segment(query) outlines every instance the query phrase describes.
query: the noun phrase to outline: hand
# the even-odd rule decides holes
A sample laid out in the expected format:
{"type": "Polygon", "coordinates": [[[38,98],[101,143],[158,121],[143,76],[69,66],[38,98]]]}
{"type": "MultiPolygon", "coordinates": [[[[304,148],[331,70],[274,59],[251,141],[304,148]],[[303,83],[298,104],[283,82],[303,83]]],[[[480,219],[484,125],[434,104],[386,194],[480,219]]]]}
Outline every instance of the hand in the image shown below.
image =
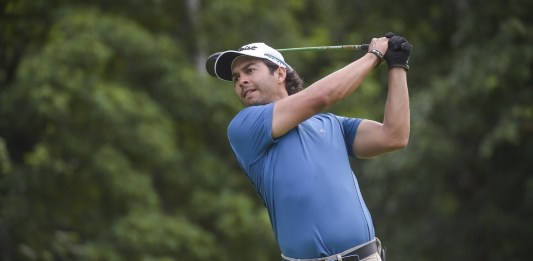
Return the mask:
{"type": "Polygon", "coordinates": [[[384,54],[387,50],[389,42],[389,39],[385,37],[380,37],[382,38],[373,38],[368,48],[368,53],[372,53],[373,54],[378,58],[376,67],[380,65],[382,62],[384,58],[384,54]]]}
{"type": "Polygon", "coordinates": [[[394,67],[402,67],[408,71],[409,67],[408,63],[412,46],[404,37],[394,35],[393,33],[387,33],[386,36],[389,40],[388,49],[384,57],[388,65],[389,70],[394,67]]]}

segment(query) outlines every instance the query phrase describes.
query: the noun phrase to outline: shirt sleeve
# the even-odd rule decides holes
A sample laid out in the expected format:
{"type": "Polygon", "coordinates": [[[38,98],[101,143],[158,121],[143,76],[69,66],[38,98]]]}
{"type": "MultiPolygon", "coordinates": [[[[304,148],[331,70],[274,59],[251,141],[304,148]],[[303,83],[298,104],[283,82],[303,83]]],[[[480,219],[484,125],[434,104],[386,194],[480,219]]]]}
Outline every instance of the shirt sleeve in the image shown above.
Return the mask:
{"type": "Polygon", "coordinates": [[[251,106],[244,109],[236,115],[234,119],[230,123],[228,127],[228,137],[230,145],[239,163],[244,170],[247,171],[249,166],[258,160],[263,155],[266,153],[270,145],[272,145],[275,141],[272,137],[272,127],[273,103],[265,105],[257,106],[251,106]]]}
{"type": "Polygon", "coordinates": [[[353,150],[353,146],[356,134],[357,134],[357,130],[362,120],[362,119],[358,118],[354,118],[340,117],[341,116],[338,117],[341,123],[343,130],[346,149],[350,157],[355,158],[354,152],[353,150]]]}

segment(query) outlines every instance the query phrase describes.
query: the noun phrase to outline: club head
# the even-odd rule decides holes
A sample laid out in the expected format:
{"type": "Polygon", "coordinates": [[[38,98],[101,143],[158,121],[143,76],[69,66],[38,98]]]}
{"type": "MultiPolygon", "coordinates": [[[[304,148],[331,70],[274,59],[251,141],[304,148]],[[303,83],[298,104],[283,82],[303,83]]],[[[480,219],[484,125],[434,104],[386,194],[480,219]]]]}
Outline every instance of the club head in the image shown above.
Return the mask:
{"type": "Polygon", "coordinates": [[[207,58],[205,66],[206,66],[206,70],[210,76],[211,75],[213,77],[217,77],[216,73],[215,72],[215,66],[217,58],[221,55],[222,52],[218,52],[214,53],[207,58]]]}

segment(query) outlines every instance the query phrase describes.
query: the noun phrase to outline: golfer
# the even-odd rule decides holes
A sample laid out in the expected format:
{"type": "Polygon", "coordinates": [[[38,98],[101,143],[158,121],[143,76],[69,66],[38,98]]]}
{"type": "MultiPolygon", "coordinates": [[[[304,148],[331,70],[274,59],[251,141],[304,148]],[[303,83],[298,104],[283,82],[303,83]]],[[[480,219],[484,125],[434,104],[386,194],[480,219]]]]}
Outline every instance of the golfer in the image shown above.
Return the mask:
{"type": "Polygon", "coordinates": [[[216,61],[214,70],[218,78],[233,82],[235,93],[245,106],[228,125],[228,136],[230,144],[239,164],[257,191],[268,210],[271,223],[283,260],[382,260],[384,252],[380,242],[375,236],[372,220],[361,194],[357,180],[351,168],[349,159],[353,157],[370,158],[405,147],[408,142],[410,127],[410,117],[407,81],[408,62],[411,46],[406,39],[389,33],[386,37],[372,39],[367,54],[304,89],[302,80],[279,52],[263,43],[254,43],[243,46],[237,51],[230,50],[222,53],[216,61]],[[353,94],[365,78],[384,59],[388,66],[388,94],[382,123],[366,119],[344,117],[324,112],[329,107],[353,94]]]}

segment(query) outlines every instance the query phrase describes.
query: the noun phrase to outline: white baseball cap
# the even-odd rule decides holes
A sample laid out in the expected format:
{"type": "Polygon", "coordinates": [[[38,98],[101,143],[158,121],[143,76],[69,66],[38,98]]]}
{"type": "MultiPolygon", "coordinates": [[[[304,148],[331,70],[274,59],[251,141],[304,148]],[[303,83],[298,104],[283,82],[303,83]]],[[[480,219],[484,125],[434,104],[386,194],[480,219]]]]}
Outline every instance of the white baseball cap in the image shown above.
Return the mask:
{"type": "Polygon", "coordinates": [[[289,71],[292,71],[292,68],[285,62],[284,58],[281,53],[269,46],[264,43],[252,43],[243,46],[236,51],[234,50],[229,50],[222,53],[220,55],[216,60],[214,68],[215,73],[218,78],[228,81],[232,81],[232,73],[231,68],[234,60],[241,55],[245,55],[259,58],[263,58],[273,62],[283,68],[285,68],[289,71]]]}

